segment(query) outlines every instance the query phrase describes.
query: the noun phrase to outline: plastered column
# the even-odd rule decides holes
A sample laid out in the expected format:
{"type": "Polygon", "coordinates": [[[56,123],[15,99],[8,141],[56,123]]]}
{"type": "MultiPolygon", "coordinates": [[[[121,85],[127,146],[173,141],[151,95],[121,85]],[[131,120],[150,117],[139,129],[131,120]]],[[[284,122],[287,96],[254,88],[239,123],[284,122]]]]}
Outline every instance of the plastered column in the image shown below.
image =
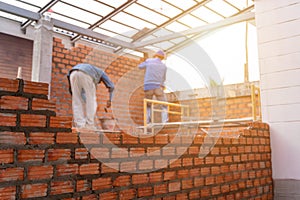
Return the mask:
{"type": "Polygon", "coordinates": [[[53,35],[52,28],[53,30],[53,25],[50,20],[46,20],[43,18],[41,19],[40,19],[36,25],[34,35],[33,61],[32,72],[32,81],[48,83],[50,85],[51,80],[52,64],[52,57],[53,39],[53,35]]]}

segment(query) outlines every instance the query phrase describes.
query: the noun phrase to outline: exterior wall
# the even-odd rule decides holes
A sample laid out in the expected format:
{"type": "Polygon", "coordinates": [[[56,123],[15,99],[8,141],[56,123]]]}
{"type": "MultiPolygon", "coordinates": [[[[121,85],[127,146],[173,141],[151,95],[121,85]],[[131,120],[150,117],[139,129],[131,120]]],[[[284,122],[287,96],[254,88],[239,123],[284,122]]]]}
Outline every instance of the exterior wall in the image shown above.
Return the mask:
{"type": "Polygon", "coordinates": [[[237,133],[222,133],[220,138],[210,137],[199,131],[195,136],[184,132],[178,133],[163,130],[155,136],[138,137],[123,133],[77,132],[71,129],[71,117],[56,116],[55,102],[47,100],[48,84],[0,78],[0,200],[55,199],[67,200],[116,199],[215,199],[221,200],[230,199],[273,199],[270,139],[269,126],[263,123],[251,123],[248,128],[242,129],[237,133]],[[198,156],[202,148],[211,143],[215,144],[210,153],[203,157],[198,156]]]}
{"type": "MultiPolygon", "coordinates": [[[[300,148],[299,144],[300,138],[299,130],[300,126],[300,59],[300,11],[300,0],[255,0],[256,14],[256,22],[258,33],[258,38],[261,81],[262,115],[264,121],[270,124],[271,130],[272,157],[273,169],[273,177],[275,181],[292,180],[300,182],[300,163],[299,156],[300,148]]],[[[295,193],[292,193],[294,183],[285,185],[290,193],[282,194],[276,193],[281,188],[275,188],[276,198],[284,195],[288,199],[295,199],[296,195],[299,199],[299,186],[295,193]]],[[[282,184],[275,184],[276,187],[282,184]]]]}
{"type": "Polygon", "coordinates": [[[0,64],[0,77],[10,78],[12,79],[17,77],[18,69],[18,67],[22,67],[22,76],[24,80],[31,80],[32,59],[33,45],[33,41],[31,40],[26,39],[13,36],[1,33],[0,34],[0,55],[1,59],[0,64]]]}

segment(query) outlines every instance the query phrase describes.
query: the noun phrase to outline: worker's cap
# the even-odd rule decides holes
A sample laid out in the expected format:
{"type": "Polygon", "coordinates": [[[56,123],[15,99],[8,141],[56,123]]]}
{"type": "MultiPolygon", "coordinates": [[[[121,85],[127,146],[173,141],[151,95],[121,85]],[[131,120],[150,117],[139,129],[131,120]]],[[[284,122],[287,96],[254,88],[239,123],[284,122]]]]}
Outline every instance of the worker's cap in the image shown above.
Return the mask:
{"type": "Polygon", "coordinates": [[[162,56],[160,57],[165,57],[165,53],[161,50],[158,50],[155,55],[162,56]]]}

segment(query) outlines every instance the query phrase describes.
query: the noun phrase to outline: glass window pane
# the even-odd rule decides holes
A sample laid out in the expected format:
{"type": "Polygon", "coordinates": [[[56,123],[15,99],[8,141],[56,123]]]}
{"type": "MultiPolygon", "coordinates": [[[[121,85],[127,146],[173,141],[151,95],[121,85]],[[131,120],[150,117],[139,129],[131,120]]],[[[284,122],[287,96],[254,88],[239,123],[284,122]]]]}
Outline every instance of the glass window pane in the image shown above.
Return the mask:
{"type": "Polygon", "coordinates": [[[165,27],[165,28],[170,30],[174,32],[178,32],[183,31],[189,29],[189,27],[183,25],[183,24],[176,22],[174,22],[169,25],[165,27]]]}
{"type": "Polygon", "coordinates": [[[167,35],[174,33],[166,29],[162,28],[161,28],[159,29],[153,33],[154,36],[159,37],[167,35]]]}
{"type": "Polygon", "coordinates": [[[163,42],[152,45],[160,49],[168,49],[174,46],[174,44],[168,41],[163,42]]]}
{"type": "Polygon", "coordinates": [[[68,3],[84,9],[95,13],[101,15],[99,16],[104,16],[108,14],[114,10],[114,9],[110,7],[93,0],[65,0],[63,1],[68,3]]]}
{"type": "Polygon", "coordinates": [[[19,17],[15,15],[10,14],[5,12],[0,11],[0,16],[6,18],[17,21],[22,23],[26,21],[28,19],[20,17],[19,17]]]}
{"type": "Polygon", "coordinates": [[[99,2],[102,2],[113,7],[117,8],[123,4],[127,2],[127,0],[99,0],[99,2]]]}
{"type": "Polygon", "coordinates": [[[53,12],[60,13],[63,15],[73,18],[80,20],[78,21],[83,21],[90,24],[94,24],[96,22],[101,19],[101,17],[79,9],[65,4],[63,3],[56,3],[52,8],[53,12]]]}
{"type": "Polygon", "coordinates": [[[151,28],[149,29],[155,28],[155,25],[149,23],[137,18],[127,14],[123,12],[120,12],[112,18],[113,20],[123,22],[129,25],[130,26],[140,30],[144,28],[144,27],[151,28]]]}
{"type": "MultiPolygon", "coordinates": [[[[104,35],[109,36],[113,38],[121,40],[127,42],[132,42],[132,39],[119,35],[117,34],[119,33],[110,32],[110,31],[99,28],[95,28],[94,31],[100,33],[104,35]]],[[[108,41],[109,43],[109,40],[108,41]]]]}
{"type": "Polygon", "coordinates": [[[181,9],[186,10],[195,5],[196,3],[195,1],[191,0],[183,0],[185,1],[181,0],[165,0],[176,7],[181,9]]]}
{"type": "Polygon", "coordinates": [[[125,11],[131,14],[139,17],[145,19],[145,20],[153,23],[159,25],[163,23],[169,19],[165,17],[148,9],[141,6],[137,4],[134,4],[125,9],[125,11]]]}
{"type": "Polygon", "coordinates": [[[41,9],[40,8],[35,6],[24,3],[19,1],[11,0],[1,0],[2,2],[15,6],[28,10],[35,12],[37,12],[41,9]]]}
{"type": "MultiPolygon", "coordinates": [[[[225,0],[230,3],[236,7],[241,10],[246,8],[247,6],[247,0],[225,0]]],[[[253,1],[251,0],[252,1],[248,1],[248,6],[249,6],[253,4],[253,1]]]]}
{"type": "Polygon", "coordinates": [[[233,15],[237,13],[239,11],[227,3],[222,0],[213,0],[215,1],[211,1],[206,4],[206,6],[215,11],[226,17],[232,16],[233,15]]]}
{"type": "Polygon", "coordinates": [[[164,2],[160,0],[140,0],[137,2],[149,8],[150,9],[155,10],[155,11],[165,15],[171,18],[174,17],[182,12],[182,11],[169,4],[164,2]]]}
{"type": "Polygon", "coordinates": [[[191,27],[196,27],[201,26],[206,24],[208,23],[203,22],[205,21],[200,20],[197,18],[193,16],[188,14],[189,15],[186,15],[178,20],[179,21],[191,27]]]}
{"type": "Polygon", "coordinates": [[[192,14],[210,23],[218,21],[223,19],[223,18],[210,10],[202,6],[202,7],[199,8],[192,12],[192,14]]]}
{"type": "Polygon", "coordinates": [[[125,26],[119,23],[109,20],[100,25],[100,28],[102,28],[113,31],[114,32],[120,33],[121,35],[125,35],[129,37],[130,37],[137,33],[138,31],[127,26],[125,26]]]}
{"type": "Polygon", "coordinates": [[[90,25],[86,23],[81,22],[67,17],[56,14],[57,13],[53,13],[52,12],[51,17],[65,22],[68,23],[78,26],[79,26],[83,28],[88,28],[90,25]]]}

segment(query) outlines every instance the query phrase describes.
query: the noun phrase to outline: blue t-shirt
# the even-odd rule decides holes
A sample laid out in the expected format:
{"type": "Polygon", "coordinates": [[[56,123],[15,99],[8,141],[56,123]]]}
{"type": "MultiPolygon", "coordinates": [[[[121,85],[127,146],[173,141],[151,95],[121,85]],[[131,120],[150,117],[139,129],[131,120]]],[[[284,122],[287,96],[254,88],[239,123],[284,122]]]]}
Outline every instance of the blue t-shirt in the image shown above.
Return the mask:
{"type": "Polygon", "coordinates": [[[144,82],[144,90],[150,90],[158,88],[165,85],[164,84],[166,78],[166,74],[167,68],[165,64],[158,58],[150,58],[143,62],[144,63],[139,64],[139,68],[143,69],[144,68],[146,69],[145,73],[144,82]]]}

